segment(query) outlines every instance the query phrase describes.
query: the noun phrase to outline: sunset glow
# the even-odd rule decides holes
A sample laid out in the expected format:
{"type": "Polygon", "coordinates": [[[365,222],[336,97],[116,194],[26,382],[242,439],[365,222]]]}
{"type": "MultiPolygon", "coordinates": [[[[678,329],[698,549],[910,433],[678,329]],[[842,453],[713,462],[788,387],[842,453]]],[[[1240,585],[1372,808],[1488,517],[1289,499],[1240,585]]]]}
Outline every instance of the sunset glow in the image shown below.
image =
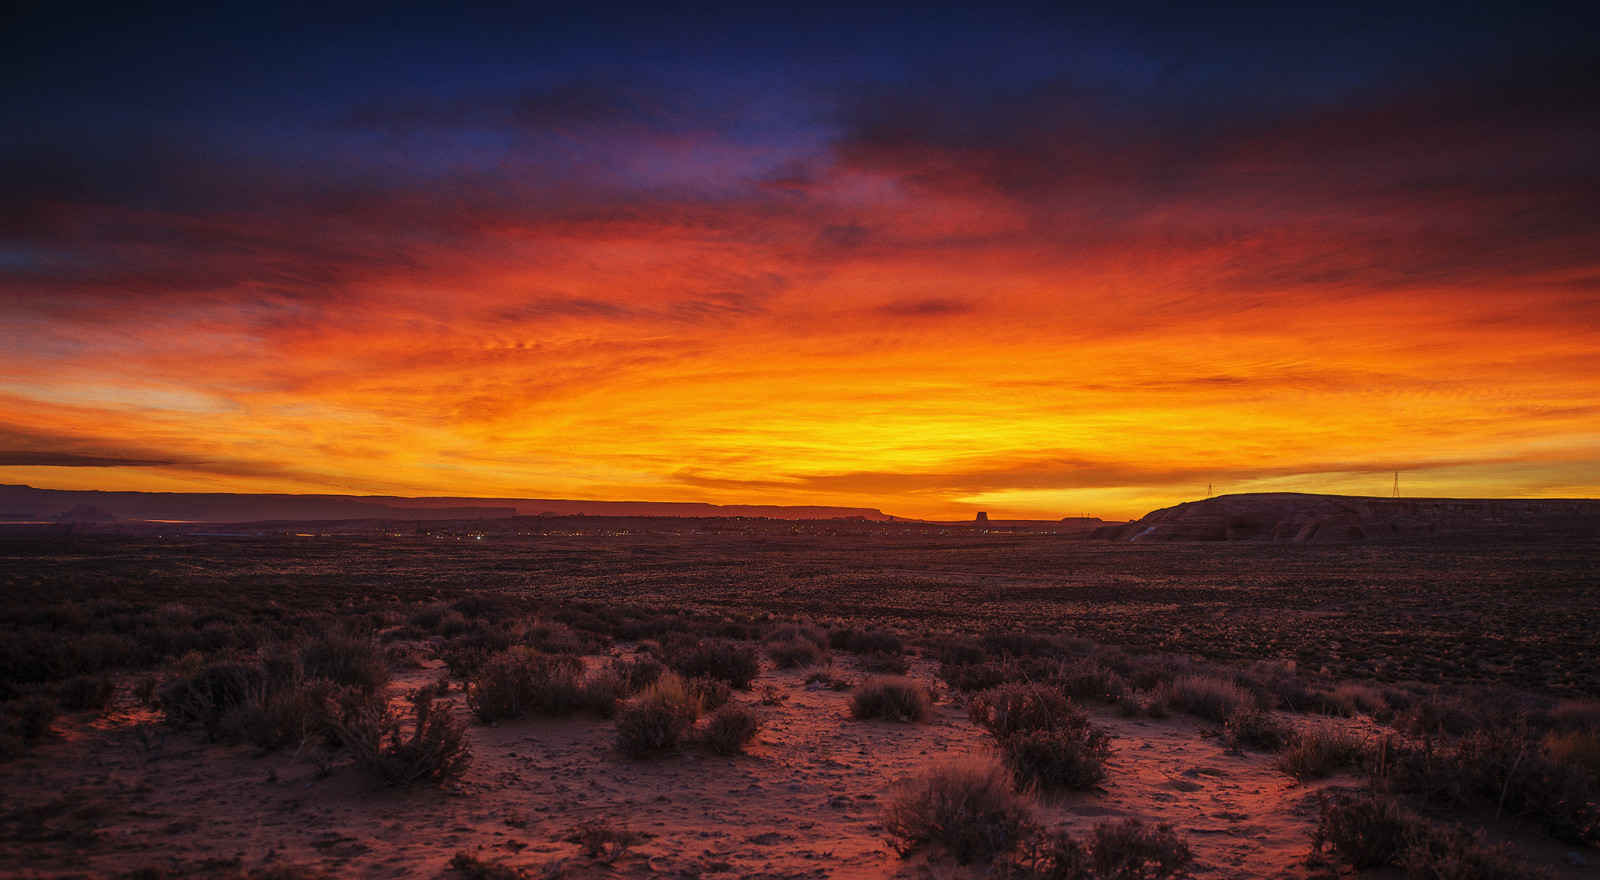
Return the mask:
{"type": "Polygon", "coordinates": [[[54,488],[481,496],[860,506],[916,518],[1130,516],[1215,492],[1300,491],[1387,495],[1397,469],[1408,496],[1596,497],[1600,484],[1600,74],[1590,26],[1535,11],[1514,19],[1361,21],[1332,32],[1300,11],[1221,36],[1221,23],[1009,12],[932,21],[914,16],[641,20],[615,29],[589,18],[345,21],[293,18],[76,23],[40,18],[9,39],[0,171],[0,482],[54,488]]]}

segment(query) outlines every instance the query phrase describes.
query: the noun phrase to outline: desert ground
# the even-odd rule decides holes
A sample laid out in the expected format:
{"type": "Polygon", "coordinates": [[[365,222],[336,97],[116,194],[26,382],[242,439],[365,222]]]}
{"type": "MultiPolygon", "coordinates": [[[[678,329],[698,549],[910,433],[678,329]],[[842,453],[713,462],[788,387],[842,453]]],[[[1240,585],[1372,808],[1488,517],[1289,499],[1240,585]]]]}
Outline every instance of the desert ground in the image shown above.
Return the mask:
{"type": "MultiPolygon", "coordinates": [[[[1370,877],[1596,876],[1594,746],[1600,734],[1599,546],[1591,542],[1431,541],[1329,546],[1103,544],[1069,534],[759,526],[713,530],[560,520],[517,534],[448,529],[211,536],[22,530],[0,537],[8,749],[0,768],[0,867],[17,877],[794,877],[1165,876],[1155,863],[1075,874],[1028,859],[1045,837],[972,855],[937,840],[909,841],[889,815],[935,766],[993,766],[1011,751],[978,717],[1006,689],[1047,688],[1069,697],[1078,730],[1097,730],[1107,744],[1092,781],[1042,785],[1017,770],[1011,796],[1034,830],[1091,840],[1097,827],[1130,817],[1170,828],[1191,856],[1171,873],[1207,878],[1329,877],[1356,871],[1345,847],[1312,844],[1342,792],[1376,792],[1408,811],[1410,828],[1481,831],[1471,844],[1433,832],[1434,849],[1363,869],[1370,877]],[[471,761],[438,779],[387,781],[315,723],[271,742],[232,705],[193,709],[194,682],[228,669],[266,691],[286,661],[297,686],[315,678],[315,644],[382,658],[365,706],[382,705],[409,734],[410,693],[427,692],[461,735],[471,761]],[[689,680],[694,651],[715,648],[754,662],[753,675],[715,697],[762,722],[753,735],[719,750],[705,734],[712,707],[679,740],[631,754],[621,746],[622,718],[655,691],[621,687],[599,702],[588,697],[612,670],[656,667],[689,680]],[[486,720],[495,658],[559,658],[585,690],[568,705],[534,703],[486,720]],[[886,676],[923,695],[927,713],[856,719],[858,698],[886,676]],[[1312,776],[1284,769],[1298,742],[1352,742],[1352,754],[1312,776]],[[1514,754],[1497,793],[1483,790],[1480,766],[1514,754]],[[1197,691],[1226,685],[1220,713],[1197,691]],[[53,700],[42,729],[23,730],[53,700]]],[[[363,680],[323,672],[352,694],[363,680]]]]}

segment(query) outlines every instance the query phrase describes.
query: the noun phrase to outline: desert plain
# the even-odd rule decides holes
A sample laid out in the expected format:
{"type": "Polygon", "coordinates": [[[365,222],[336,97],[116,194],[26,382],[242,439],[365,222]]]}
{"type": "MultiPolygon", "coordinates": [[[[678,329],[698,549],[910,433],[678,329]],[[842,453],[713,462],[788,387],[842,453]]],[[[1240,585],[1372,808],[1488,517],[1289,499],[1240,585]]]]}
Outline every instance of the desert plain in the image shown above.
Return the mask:
{"type": "Polygon", "coordinates": [[[1170,829],[1190,855],[1173,873],[1204,878],[1559,876],[1596,876],[1593,746],[1600,718],[1600,540],[1590,537],[1370,541],[1297,546],[1259,542],[1139,544],[1089,540],[1080,529],[799,521],[555,517],[447,523],[197,530],[10,527],[0,539],[6,702],[15,729],[0,767],[0,872],[17,877],[799,877],[1166,876],[1154,862],[1078,875],[1027,858],[1038,841],[974,853],[899,833],[891,809],[932,767],[1000,767],[1003,745],[978,719],[994,688],[1057,686],[1106,745],[1095,780],[1075,785],[1016,783],[1032,829],[1091,839],[1095,827],[1129,818],[1170,829]],[[435,780],[387,781],[318,729],[266,745],[225,705],[193,713],[179,704],[208,669],[232,669],[261,686],[286,656],[311,676],[309,644],[367,644],[385,666],[372,696],[409,732],[412,693],[427,692],[464,739],[465,767],[435,780]],[[754,659],[753,674],[717,697],[760,721],[752,737],[715,749],[697,726],[669,745],[632,754],[619,743],[621,719],[640,692],[621,689],[615,703],[483,712],[492,656],[560,657],[585,682],[648,665],[691,674],[679,661],[707,645],[754,659]],[[1339,846],[1314,846],[1327,806],[1362,791],[1382,792],[1425,826],[1478,835],[1472,853],[1357,867],[1339,846]],[[927,712],[858,719],[857,695],[886,677],[921,691],[927,712]],[[1353,744],[1351,754],[1314,776],[1284,769],[1295,742],[1317,738],[1353,744]],[[1493,763],[1510,742],[1515,752],[1498,798],[1462,762],[1493,763]],[[1244,701],[1218,714],[1189,692],[1210,682],[1244,701]],[[1554,775],[1555,807],[1518,781],[1535,764],[1554,775]],[[56,704],[40,730],[23,731],[22,705],[56,704]]]}

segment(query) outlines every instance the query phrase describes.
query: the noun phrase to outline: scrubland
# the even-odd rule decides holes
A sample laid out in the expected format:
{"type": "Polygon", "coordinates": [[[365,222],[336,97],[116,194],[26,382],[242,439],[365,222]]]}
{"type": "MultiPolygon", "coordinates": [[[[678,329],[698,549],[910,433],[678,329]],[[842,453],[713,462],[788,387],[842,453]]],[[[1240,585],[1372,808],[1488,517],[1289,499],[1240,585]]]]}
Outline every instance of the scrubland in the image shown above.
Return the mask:
{"type": "Polygon", "coordinates": [[[1097,545],[1048,535],[643,533],[575,526],[528,535],[426,534],[234,539],[29,533],[0,537],[0,864],[19,877],[1014,877],[1018,878],[1329,877],[1351,872],[1403,878],[1589,877],[1600,863],[1600,593],[1594,544],[1424,543],[1330,547],[1097,545]]]}

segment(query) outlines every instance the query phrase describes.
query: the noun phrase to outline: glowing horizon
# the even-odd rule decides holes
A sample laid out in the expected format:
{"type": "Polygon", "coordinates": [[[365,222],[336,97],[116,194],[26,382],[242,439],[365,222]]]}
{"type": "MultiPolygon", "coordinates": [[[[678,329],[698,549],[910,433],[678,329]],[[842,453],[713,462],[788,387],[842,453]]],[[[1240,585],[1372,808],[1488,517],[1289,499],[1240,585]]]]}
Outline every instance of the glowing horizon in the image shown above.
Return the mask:
{"type": "MultiPolygon", "coordinates": [[[[195,53],[188,73],[216,80],[215,106],[157,78],[146,97],[98,98],[69,78],[40,96],[7,91],[9,115],[28,123],[0,144],[8,219],[0,231],[0,311],[7,366],[0,380],[0,482],[57,488],[472,496],[870,507],[913,519],[1131,517],[1215,490],[1387,495],[1396,469],[1407,497],[1595,497],[1600,494],[1600,180],[1594,47],[1563,40],[1538,12],[1481,31],[1535,37],[1541,51],[1508,61],[1500,48],[1416,62],[1409,53],[1427,21],[1336,36],[1305,71],[1291,49],[1325,39],[1265,20],[1260,58],[1175,49],[1167,38],[1201,24],[1035,23],[1014,15],[950,23],[869,48],[841,45],[826,64],[798,51],[822,31],[779,18],[673,24],[685,46],[650,33],[599,34],[568,20],[535,66],[469,23],[428,45],[416,21],[350,41],[345,50],[399,40],[414,52],[392,84],[330,53],[259,88],[222,54],[267,57],[304,36],[294,25],[195,53]],[[966,33],[994,67],[982,76],[930,49],[939,34],[966,33]],[[1009,59],[1006,41],[1037,26],[1067,48],[1009,59]],[[480,69],[464,70],[451,35],[490,39],[480,69]],[[726,47],[776,45],[770,59],[726,47]]],[[[885,37],[895,22],[866,21],[860,33],[885,37]]],[[[41,48],[26,63],[52,70],[41,48]]]]}

